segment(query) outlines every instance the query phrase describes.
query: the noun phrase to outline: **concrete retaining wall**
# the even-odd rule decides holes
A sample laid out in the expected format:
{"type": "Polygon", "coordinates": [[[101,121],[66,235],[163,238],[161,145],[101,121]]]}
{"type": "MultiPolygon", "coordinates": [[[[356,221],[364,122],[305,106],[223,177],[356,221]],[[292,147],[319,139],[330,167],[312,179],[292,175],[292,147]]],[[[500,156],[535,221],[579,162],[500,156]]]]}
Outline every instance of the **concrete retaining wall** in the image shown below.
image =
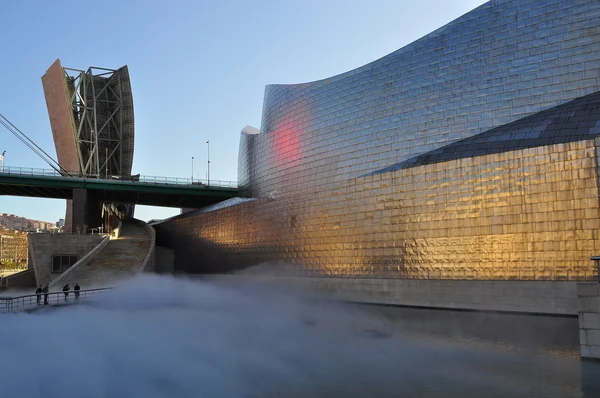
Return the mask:
{"type": "Polygon", "coordinates": [[[289,277],[271,277],[227,275],[228,276],[211,276],[207,279],[211,278],[263,282],[278,285],[289,284],[304,289],[323,294],[331,298],[366,303],[451,309],[494,311],[577,316],[578,309],[577,286],[575,282],[521,281],[471,281],[378,279],[356,278],[317,278],[289,277]]]}
{"type": "Polygon", "coordinates": [[[136,225],[141,226],[145,229],[151,238],[150,247],[147,254],[143,260],[140,267],[139,272],[154,272],[155,268],[155,256],[156,234],[155,229],[147,223],[143,221],[135,219],[131,219],[136,225]]]}
{"type": "Polygon", "coordinates": [[[30,268],[34,268],[37,284],[44,285],[51,282],[61,274],[59,273],[52,273],[52,255],[75,255],[80,259],[84,256],[100,243],[102,236],[98,235],[55,234],[30,234],[29,239],[30,261],[31,261],[30,268]]]}
{"type": "Polygon", "coordinates": [[[600,360],[600,284],[596,283],[581,283],[577,285],[577,290],[579,302],[579,326],[581,350],[581,358],[587,358],[596,359],[600,360]]]}
{"type": "Polygon", "coordinates": [[[23,271],[16,273],[1,279],[0,288],[30,288],[35,289],[36,285],[35,274],[33,269],[28,269],[23,271]]]}

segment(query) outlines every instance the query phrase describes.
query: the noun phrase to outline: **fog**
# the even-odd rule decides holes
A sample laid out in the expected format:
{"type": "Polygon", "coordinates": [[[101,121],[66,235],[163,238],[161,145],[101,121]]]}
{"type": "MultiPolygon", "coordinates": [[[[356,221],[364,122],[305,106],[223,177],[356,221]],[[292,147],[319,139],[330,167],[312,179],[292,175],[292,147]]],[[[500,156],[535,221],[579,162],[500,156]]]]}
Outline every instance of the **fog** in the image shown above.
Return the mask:
{"type": "Polygon", "coordinates": [[[0,314],[0,393],[2,397],[64,397],[74,393],[89,397],[394,397],[402,396],[449,397],[521,397],[542,396],[546,397],[579,396],[580,374],[578,359],[508,352],[484,345],[464,346],[411,334],[402,330],[373,307],[328,303],[285,288],[275,290],[266,286],[154,276],[144,276],[120,286],[116,290],[74,305],[36,310],[30,313],[0,314]]]}

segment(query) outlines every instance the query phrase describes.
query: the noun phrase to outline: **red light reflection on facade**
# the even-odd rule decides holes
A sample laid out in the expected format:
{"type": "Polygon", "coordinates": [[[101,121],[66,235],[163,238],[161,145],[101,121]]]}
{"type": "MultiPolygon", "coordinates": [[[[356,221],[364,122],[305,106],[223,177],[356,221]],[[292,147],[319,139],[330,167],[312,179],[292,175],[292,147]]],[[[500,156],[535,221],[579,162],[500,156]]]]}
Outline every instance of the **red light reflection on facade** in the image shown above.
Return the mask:
{"type": "Polygon", "coordinates": [[[305,107],[302,105],[296,114],[303,115],[302,119],[296,118],[283,118],[271,133],[273,137],[273,145],[272,152],[274,156],[274,161],[277,166],[284,167],[297,166],[303,157],[302,138],[303,128],[306,124],[303,120],[311,117],[305,113],[305,107]]]}
{"type": "Polygon", "coordinates": [[[300,146],[300,140],[299,135],[302,132],[295,126],[290,126],[292,127],[280,128],[274,131],[274,151],[275,161],[278,166],[289,166],[294,165],[301,159],[300,146]]]}

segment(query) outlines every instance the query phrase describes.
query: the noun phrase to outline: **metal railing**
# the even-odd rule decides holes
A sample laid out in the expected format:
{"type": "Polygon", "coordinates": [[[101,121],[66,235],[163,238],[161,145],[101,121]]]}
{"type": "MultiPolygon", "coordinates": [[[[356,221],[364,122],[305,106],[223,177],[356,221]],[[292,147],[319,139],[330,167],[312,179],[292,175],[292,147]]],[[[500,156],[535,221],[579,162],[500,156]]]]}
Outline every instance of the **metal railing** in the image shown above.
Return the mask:
{"type": "Polygon", "coordinates": [[[112,287],[103,288],[80,290],[78,296],[74,290],[69,291],[66,297],[64,292],[54,292],[43,294],[45,293],[11,297],[0,297],[0,312],[8,313],[24,311],[45,306],[54,306],[58,305],[71,304],[107,291],[113,289],[112,287]]]}
{"type": "Polygon", "coordinates": [[[52,230],[32,231],[25,231],[29,234],[33,234],[58,235],[82,235],[99,236],[103,237],[112,235],[105,231],[100,231],[100,228],[91,228],[86,231],[88,232],[76,232],[78,231],[66,232],[62,231],[57,228],[52,230]]]}
{"type": "Polygon", "coordinates": [[[237,182],[233,181],[215,180],[211,179],[209,184],[208,180],[202,179],[183,178],[173,177],[147,176],[142,175],[129,178],[108,177],[108,179],[96,176],[73,173],[69,175],[64,175],[54,170],[37,168],[15,167],[11,167],[5,166],[0,174],[36,176],[47,177],[65,177],[80,178],[86,180],[88,179],[108,181],[118,183],[137,183],[171,185],[188,185],[202,187],[237,188],[237,182]]]}
{"type": "Polygon", "coordinates": [[[29,175],[36,176],[46,176],[53,177],[51,176],[60,177],[63,175],[62,174],[52,169],[33,168],[13,167],[4,166],[2,171],[0,173],[7,174],[29,175]]]}

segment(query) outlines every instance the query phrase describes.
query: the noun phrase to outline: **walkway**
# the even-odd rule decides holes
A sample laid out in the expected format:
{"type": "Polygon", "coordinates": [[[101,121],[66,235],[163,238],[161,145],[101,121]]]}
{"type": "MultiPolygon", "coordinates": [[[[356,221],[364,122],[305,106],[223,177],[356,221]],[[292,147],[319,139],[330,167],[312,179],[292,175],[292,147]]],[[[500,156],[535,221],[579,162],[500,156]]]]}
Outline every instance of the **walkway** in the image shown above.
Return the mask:
{"type": "Polygon", "coordinates": [[[84,289],[96,286],[109,286],[117,282],[131,277],[140,272],[143,262],[151,247],[152,238],[147,230],[139,220],[123,221],[120,238],[111,240],[88,264],[78,265],[51,283],[50,290],[59,290],[67,283],[72,287],[77,283],[84,289]]]}
{"type": "Polygon", "coordinates": [[[78,303],[93,296],[110,291],[112,287],[106,288],[80,290],[78,299],[76,298],[74,292],[71,292],[66,300],[64,294],[61,292],[52,292],[47,295],[47,305],[44,305],[44,295],[25,295],[10,297],[0,297],[0,313],[11,313],[27,311],[28,312],[44,308],[53,308],[59,306],[78,303]]]}

